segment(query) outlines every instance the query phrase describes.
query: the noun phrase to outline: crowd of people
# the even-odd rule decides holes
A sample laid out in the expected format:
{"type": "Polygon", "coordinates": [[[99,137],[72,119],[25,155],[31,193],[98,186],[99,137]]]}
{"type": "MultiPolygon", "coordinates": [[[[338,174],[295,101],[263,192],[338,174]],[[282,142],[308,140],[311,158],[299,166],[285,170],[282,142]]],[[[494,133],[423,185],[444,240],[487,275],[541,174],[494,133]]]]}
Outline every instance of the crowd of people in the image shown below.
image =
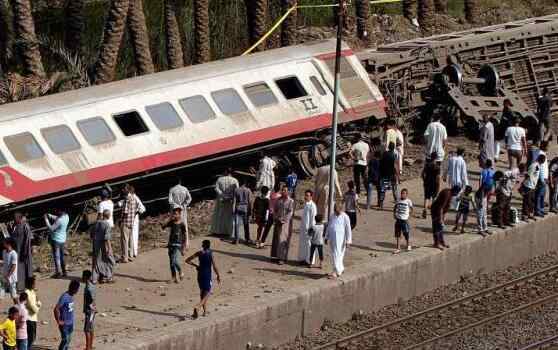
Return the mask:
{"type": "MultiPolygon", "coordinates": [[[[346,182],[346,191],[342,192],[337,172],[326,166],[318,167],[314,180],[314,188],[304,189],[303,206],[296,208],[297,174],[292,170],[284,177],[276,176],[277,161],[261,152],[254,189],[245,180],[235,178],[233,170],[228,168],[215,184],[216,196],[210,231],[233,244],[242,243],[258,249],[264,248],[271,232],[270,261],[282,265],[288,261],[292,235],[298,232],[297,262],[302,266],[323,268],[325,245],[329,246],[332,270],[327,276],[335,280],[345,272],[344,257],[352,242],[352,232],[358,224],[359,212],[373,208],[384,209],[386,191],[392,191],[395,247],[394,254],[401,253],[401,235],[405,240],[405,251],[412,250],[412,222],[414,207],[408,188],[399,189],[403,167],[405,140],[395,121],[390,119],[385,124],[383,143],[373,151],[365,134],[352,145],[350,155],[353,161],[353,180],[346,182]],[[333,183],[333,208],[329,215],[330,175],[333,183]],[[295,229],[293,217],[297,209],[301,209],[300,226],[295,229]],[[250,233],[250,222],[255,222],[257,229],[254,238],[250,233]]],[[[493,226],[501,228],[547,215],[546,205],[553,214],[558,212],[558,156],[552,159],[547,155],[551,130],[550,112],[552,101],[546,89],[539,103],[539,129],[531,139],[514,113],[512,103],[506,100],[499,127],[507,123],[507,128],[498,132],[489,116],[483,116],[479,134],[478,161],[481,169],[478,184],[471,181],[466,160],[467,153],[463,146],[449,152],[447,145],[448,134],[437,113],[424,131],[424,164],[421,174],[424,204],[421,217],[432,219],[433,247],[442,250],[450,247],[444,237],[449,210],[455,211],[453,231],[466,232],[470,212],[476,213],[476,233],[482,236],[493,234],[488,225],[490,215],[493,226]],[[507,151],[507,166],[495,169],[502,152],[501,143],[507,151]],[[511,204],[514,193],[521,194],[521,211],[511,204]]],[[[91,269],[83,271],[84,295],[84,330],[86,337],[86,350],[92,350],[96,309],[95,297],[97,284],[114,283],[114,270],[117,263],[129,263],[138,256],[140,215],[147,210],[131,184],[126,184],[120,201],[114,203],[109,190],[102,190],[97,209],[97,220],[90,227],[92,250],[91,269]],[[120,234],[120,257],[115,256],[112,243],[116,226],[120,234]]],[[[33,232],[24,215],[18,212],[14,216],[13,224],[3,242],[3,273],[1,293],[7,293],[15,305],[9,309],[7,320],[0,327],[5,349],[29,350],[36,339],[38,314],[42,304],[38,297],[33,267],[33,232]]],[[[170,274],[173,282],[178,283],[184,278],[181,260],[196,268],[201,301],[194,307],[193,318],[205,313],[215,274],[217,283],[221,278],[209,240],[203,240],[201,249],[186,258],[186,252],[190,245],[188,226],[188,208],[193,198],[189,191],[178,178],[168,194],[170,218],[160,228],[168,231],[168,253],[170,274]]],[[[58,209],[44,216],[54,268],[53,278],[67,277],[64,254],[70,220],[68,212],[58,209]]],[[[74,298],[80,289],[80,282],[72,280],[68,289],[59,299],[53,310],[61,335],[60,350],[69,349],[74,327],[74,298]]]]}

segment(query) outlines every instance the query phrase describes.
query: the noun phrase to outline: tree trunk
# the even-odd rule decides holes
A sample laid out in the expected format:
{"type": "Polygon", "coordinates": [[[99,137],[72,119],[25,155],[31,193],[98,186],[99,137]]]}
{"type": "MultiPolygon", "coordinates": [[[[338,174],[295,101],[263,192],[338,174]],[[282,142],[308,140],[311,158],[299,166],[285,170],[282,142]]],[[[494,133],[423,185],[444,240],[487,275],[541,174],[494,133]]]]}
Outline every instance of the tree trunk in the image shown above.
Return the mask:
{"type": "Polygon", "coordinates": [[[94,69],[95,84],[102,84],[114,80],[115,70],[119,51],[126,25],[128,9],[129,9],[129,0],[112,0],[107,19],[105,23],[103,38],[100,49],[99,56],[94,69]]]}
{"type": "MultiPolygon", "coordinates": [[[[247,16],[248,28],[250,40],[250,45],[255,44],[266,32],[267,22],[267,18],[268,0],[245,0],[247,11],[247,16]]],[[[256,47],[253,51],[261,51],[265,50],[265,41],[256,47]]]]}
{"type": "Polygon", "coordinates": [[[32,14],[32,10],[30,0],[11,0],[17,44],[18,52],[21,55],[25,74],[37,76],[44,76],[45,74],[38,42],[35,30],[34,20],[32,14]]]}
{"type": "MultiPolygon", "coordinates": [[[[297,44],[297,10],[295,9],[284,21],[282,24],[281,40],[282,46],[288,46],[297,44]]],[[[282,13],[284,13],[297,4],[297,0],[282,0],[282,13]]]]}
{"type": "Polygon", "coordinates": [[[465,0],[464,5],[464,10],[466,19],[469,23],[476,24],[480,16],[480,1],[478,0],[465,0]]]}
{"type": "Polygon", "coordinates": [[[137,74],[142,75],[154,73],[154,67],[150,49],[149,36],[147,29],[143,5],[143,0],[130,0],[128,15],[128,28],[136,66],[137,74]]]}
{"type": "Polygon", "coordinates": [[[424,33],[428,35],[432,34],[435,26],[434,24],[435,22],[434,17],[435,13],[435,9],[434,0],[419,0],[418,15],[418,20],[422,29],[424,33]]]}
{"type": "Polygon", "coordinates": [[[356,14],[357,28],[357,32],[359,39],[364,40],[368,40],[369,36],[369,13],[370,15],[369,0],[356,0],[356,14]]]}
{"type": "Polygon", "coordinates": [[[180,36],[182,47],[183,57],[185,66],[191,64],[191,57],[189,54],[189,47],[185,29],[184,24],[186,21],[186,0],[177,0],[176,5],[176,14],[180,36]]]}
{"type": "Polygon", "coordinates": [[[0,0],[0,79],[8,70],[9,62],[12,55],[13,43],[13,20],[10,13],[8,3],[7,5],[7,0],[0,0]]]}
{"type": "Polygon", "coordinates": [[[194,21],[195,53],[194,62],[197,64],[207,62],[210,60],[210,41],[209,18],[209,0],[194,0],[194,21]]]}
{"type": "Polygon", "coordinates": [[[447,14],[448,12],[448,0],[435,0],[435,8],[437,13],[443,14],[447,14]]]}
{"type": "Polygon", "coordinates": [[[402,3],[402,10],[403,14],[408,20],[412,20],[417,18],[417,0],[403,0],[402,3]]]}
{"type": "Polygon", "coordinates": [[[175,0],[165,0],[164,4],[165,16],[166,42],[168,69],[174,69],[179,68],[184,66],[182,47],[176,14],[176,5],[175,0]]]}
{"type": "Polygon", "coordinates": [[[67,4],[65,11],[66,22],[65,43],[65,47],[73,53],[79,55],[81,52],[81,38],[84,28],[84,0],[70,0],[67,4]]]}

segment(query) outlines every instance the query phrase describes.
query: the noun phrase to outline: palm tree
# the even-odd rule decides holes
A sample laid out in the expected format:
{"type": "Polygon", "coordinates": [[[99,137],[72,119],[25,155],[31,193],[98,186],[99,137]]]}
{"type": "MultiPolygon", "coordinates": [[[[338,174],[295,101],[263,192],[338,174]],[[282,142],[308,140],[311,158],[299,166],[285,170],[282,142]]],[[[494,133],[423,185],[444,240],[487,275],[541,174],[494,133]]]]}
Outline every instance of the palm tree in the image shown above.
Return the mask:
{"type": "Polygon", "coordinates": [[[358,37],[362,40],[367,40],[369,36],[369,16],[370,12],[369,5],[369,0],[356,0],[356,13],[357,29],[358,37]]]}
{"type": "Polygon", "coordinates": [[[435,7],[437,12],[443,14],[447,14],[448,10],[448,1],[446,0],[435,0],[435,7]]]}
{"type": "Polygon", "coordinates": [[[81,48],[81,36],[84,29],[84,0],[72,0],[67,2],[67,5],[65,11],[66,23],[67,23],[66,27],[65,40],[64,42],[67,49],[75,54],[80,54],[81,48]]]}
{"type": "Polygon", "coordinates": [[[195,47],[194,62],[197,64],[207,62],[210,60],[210,41],[209,18],[209,0],[194,0],[194,33],[195,47]]]}
{"type": "MultiPolygon", "coordinates": [[[[266,32],[267,15],[268,5],[268,0],[245,0],[245,3],[247,11],[247,16],[248,28],[250,40],[251,45],[255,44],[266,32]]],[[[256,47],[253,51],[261,51],[265,50],[265,42],[256,47]]]]}
{"type": "Polygon", "coordinates": [[[434,29],[434,24],[435,20],[434,17],[435,13],[435,9],[434,0],[420,0],[418,10],[418,20],[423,31],[427,34],[431,34],[434,29]]]}
{"type": "MultiPolygon", "coordinates": [[[[297,10],[295,9],[285,20],[282,24],[281,39],[282,46],[286,46],[295,45],[297,42],[297,10]]],[[[297,0],[282,0],[282,12],[284,13],[297,4],[297,0]]]]}
{"type": "Polygon", "coordinates": [[[150,74],[154,72],[154,67],[150,49],[149,36],[147,29],[143,4],[143,0],[130,0],[128,15],[128,29],[130,34],[131,44],[133,49],[137,73],[139,75],[150,74]]]}
{"type": "Polygon", "coordinates": [[[34,20],[32,14],[32,9],[30,0],[11,0],[12,10],[14,18],[15,31],[17,43],[18,53],[21,55],[25,74],[41,77],[45,75],[45,74],[38,42],[35,30],[34,20]]]}
{"type": "Polygon", "coordinates": [[[480,1],[478,0],[465,0],[464,5],[464,10],[466,19],[468,22],[473,24],[477,22],[480,16],[480,1]]]}
{"type": "Polygon", "coordinates": [[[13,35],[13,21],[9,12],[9,8],[4,0],[0,0],[0,77],[1,79],[5,72],[7,72],[9,59],[12,55],[13,35]]]}
{"type": "Polygon", "coordinates": [[[167,59],[169,69],[176,69],[184,66],[184,63],[182,47],[176,14],[176,4],[175,0],[164,0],[164,7],[165,25],[166,35],[167,59]]]}
{"type": "Polygon", "coordinates": [[[417,18],[417,0],[402,0],[402,10],[404,17],[411,21],[417,18]]]}
{"type": "Polygon", "coordinates": [[[104,32],[98,59],[95,65],[94,72],[94,84],[101,84],[112,81],[114,78],[117,59],[125,28],[129,6],[129,0],[112,0],[107,18],[105,24],[104,32]]]}

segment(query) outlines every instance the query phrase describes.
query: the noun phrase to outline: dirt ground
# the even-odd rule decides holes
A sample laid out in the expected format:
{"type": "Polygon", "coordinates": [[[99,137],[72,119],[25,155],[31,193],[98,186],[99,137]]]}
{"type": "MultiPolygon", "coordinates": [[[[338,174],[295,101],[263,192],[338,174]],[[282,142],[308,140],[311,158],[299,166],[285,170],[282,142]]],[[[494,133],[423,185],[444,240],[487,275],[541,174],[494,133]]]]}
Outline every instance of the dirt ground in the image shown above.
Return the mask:
{"type": "MultiPolygon", "coordinates": [[[[187,317],[196,301],[198,293],[194,269],[185,266],[186,278],[178,285],[169,282],[170,277],[167,252],[152,241],[142,241],[142,254],[132,263],[116,266],[116,283],[111,285],[98,285],[98,302],[99,315],[96,328],[99,344],[109,344],[126,339],[133,339],[134,335],[180,323],[184,328],[196,321],[187,317]]],[[[226,313],[247,302],[265,303],[293,287],[303,284],[323,283],[327,272],[331,271],[328,253],[326,257],[324,270],[303,268],[293,263],[279,266],[269,261],[269,246],[262,250],[242,245],[232,245],[213,237],[211,239],[217,264],[221,272],[223,283],[216,286],[211,302],[209,318],[218,318],[221,313],[226,313]]],[[[394,241],[392,229],[393,224],[391,195],[387,193],[385,210],[363,210],[359,217],[359,223],[354,232],[354,242],[348,253],[346,263],[349,274],[353,265],[373,263],[383,264],[393,260],[394,241]]],[[[42,349],[53,349],[58,339],[58,334],[52,316],[52,309],[58,296],[67,288],[68,280],[57,280],[43,278],[39,281],[38,294],[44,306],[40,314],[39,336],[38,343],[42,349]]],[[[416,250],[431,249],[430,221],[419,218],[422,207],[422,183],[407,166],[407,180],[400,186],[408,188],[415,207],[415,216],[411,219],[412,233],[412,244],[416,250]]],[[[82,293],[77,296],[77,325],[73,349],[83,345],[82,328],[82,293]]],[[[448,234],[449,244],[469,239],[481,239],[475,232],[474,218],[470,218],[468,232],[464,235],[448,234]]],[[[294,262],[298,253],[298,235],[299,217],[295,216],[294,229],[289,257],[294,262]]],[[[478,181],[478,168],[473,160],[470,164],[470,182],[478,181]]],[[[69,278],[78,278],[84,265],[80,266],[73,260],[73,269],[69,278]]],[[[68,253],[71,260],[74,251],[86,248],[77,244],[74,237],[68,253]]],[[[200,247],[202,237],[196,237],[188,254],[192,254],[200,247]]],[[[0,310],[6,310],[10,302],[5,299],[0,302],[0,310]]],[[[300,192],[313,185],[306,180],[299,187],[300,192]]],[[[165,236],[161,233],[155,242],[161,242],[165,236]]],[[[515,198],[514,205],[519,207],[519,198],[515,198]]],[[[349,177],[349,172],[344,172],[343,178],[349,177]]],[[[361,196],[360,204],[366,200],[361,196]]],[[[418,148],[409,152],[419,152],[418,148]]],[[[402,254],[415,254],[411,251],[402,254]]],[[[556,155],[556,148],[551,155],[556,155]]],[[[255,229],[252,225],[252,235],[255,229]]]]}

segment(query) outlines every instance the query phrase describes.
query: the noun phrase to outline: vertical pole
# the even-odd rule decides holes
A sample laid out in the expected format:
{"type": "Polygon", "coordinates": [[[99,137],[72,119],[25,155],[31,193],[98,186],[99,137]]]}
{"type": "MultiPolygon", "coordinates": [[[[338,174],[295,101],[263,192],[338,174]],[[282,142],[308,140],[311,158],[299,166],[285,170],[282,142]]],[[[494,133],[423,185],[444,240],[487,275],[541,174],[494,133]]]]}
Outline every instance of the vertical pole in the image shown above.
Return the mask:
{"type": "Polygon", "coordinates": [[[327,219],[328,221],[333,211],[335,200],[335,182],[334,180],[336,160],[337,134],[338,114],[340,78],[341,51],[342,47],[343,19],[346,9],[345,0],[338,0],[337,23],[337,32],[336,53],[335,70],[334,91],[334,95],[332,119],[332,137],[330,157],[329,196],[328,216],[327,219]]]}

